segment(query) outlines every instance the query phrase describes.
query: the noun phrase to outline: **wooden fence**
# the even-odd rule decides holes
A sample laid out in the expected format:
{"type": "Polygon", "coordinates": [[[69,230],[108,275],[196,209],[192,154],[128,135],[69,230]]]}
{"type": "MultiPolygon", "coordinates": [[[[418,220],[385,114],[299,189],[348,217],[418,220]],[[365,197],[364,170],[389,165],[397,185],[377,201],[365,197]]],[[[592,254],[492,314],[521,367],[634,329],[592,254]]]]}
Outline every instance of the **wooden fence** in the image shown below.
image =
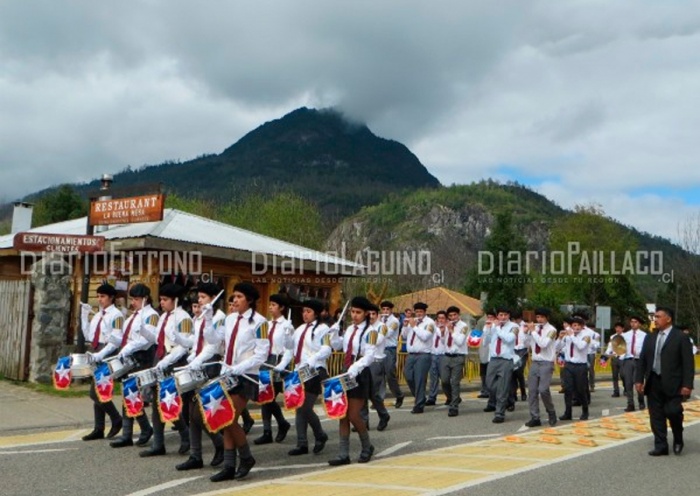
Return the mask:
{"type": "Polygon", "coordinates": [[[29,327],[31,307],[31,284],[29,280],[0,280],[0,376],[15,380],[23,380],[27,379],[30,349],[30,341],[31,333],[29,327]]]}

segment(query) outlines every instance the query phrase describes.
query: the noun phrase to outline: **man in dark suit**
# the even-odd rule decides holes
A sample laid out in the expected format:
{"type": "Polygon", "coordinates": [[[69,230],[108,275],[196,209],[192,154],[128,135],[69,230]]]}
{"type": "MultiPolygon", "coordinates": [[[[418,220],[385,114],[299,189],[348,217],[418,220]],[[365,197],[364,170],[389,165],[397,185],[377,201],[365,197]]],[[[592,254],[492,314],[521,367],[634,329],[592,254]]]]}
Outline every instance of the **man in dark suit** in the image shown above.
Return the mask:
{"type": "Polygon", "coordinates": [[[673,325],[673,311],[665,307],[657,307],[654,317],[656,332],[645,340],[636,370],[635,387],[639,393],[647,395],[651,428],[654,435],[654,449],[648,452],[652,456],[669,455],[669,448],[667,438],[667,419],[670,423],[673,435],[673,452],[677,455],[681,454],[683,447],[683,398],[689,396],[693,388],[694,364],[690,339],[673,325]]]}

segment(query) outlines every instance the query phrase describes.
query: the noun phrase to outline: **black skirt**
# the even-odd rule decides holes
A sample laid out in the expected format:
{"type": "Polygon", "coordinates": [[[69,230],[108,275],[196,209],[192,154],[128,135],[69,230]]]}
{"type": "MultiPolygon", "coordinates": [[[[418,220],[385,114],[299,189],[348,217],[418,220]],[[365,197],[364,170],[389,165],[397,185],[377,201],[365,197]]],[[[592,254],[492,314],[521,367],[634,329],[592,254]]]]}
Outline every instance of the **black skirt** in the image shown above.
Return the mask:
{"type": "Polygon", "coordinates": [[[369,397],[371,378],[369,367],[365,367],[355,379],[358,385],[354,388],[347,390],[347,398],[360,399],[367,400],[369,397]]]}
{"type": "Polygon", "coordinates": [[[236,395],[245,398],[246,400],[256,402],[258,398],[258,375],[246,374],[251,380],[241,376],[238,384],[233,388],[228,391],[229,395],[236,395]]]}
{"type": "Polygon", "coordinates": [[[322,394],[322,389],[321,382],[328,378],[328,373],[324,367],[317,368],[318,375],[309,380],[304,383],[304,389],[306,393],[318,395],[322,394]]]}

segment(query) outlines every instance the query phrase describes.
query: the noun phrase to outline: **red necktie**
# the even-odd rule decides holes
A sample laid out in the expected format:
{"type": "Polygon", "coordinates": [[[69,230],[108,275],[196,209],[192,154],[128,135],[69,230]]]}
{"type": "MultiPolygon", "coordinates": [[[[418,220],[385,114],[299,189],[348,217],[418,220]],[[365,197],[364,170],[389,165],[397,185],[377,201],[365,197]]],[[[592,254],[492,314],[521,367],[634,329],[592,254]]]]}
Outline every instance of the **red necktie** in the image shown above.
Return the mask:
{"type": "Polygon", "coordinates": [[[574,355],[574,348],[573,337],[572,340],[570,344],[570,358],[573,359],[574,355]]]}
{"type": "Polygon", "coordinates": [[[301,360],[302,351],[304,344],[305,336],[308,330],[312,323],[308,323],[302,334],[298,343],[297,348],[295,355],[295,365],[299,364],[301,360]]]}
{"type": "Polygon", "coordinates": [[[358,330],[358,326],[356,324],[350,337],[347,350],[344,357],[344,366],[346,370],[352,365],[353,361],[353,346],[354,338],[358,330]]]}
{"type": "Polygon", "coordinates": [[[278,322],[274,321],[272,325],[272,327],[268,336],[269,342],[270,343],[269,354],[273,354],[273,347],[274,343],[273,339],[276,326],[278,322]]]}
{"type": "MultiPolygon", "coordinates": [[[[536,343],[535,352],[537,354],[539,354],[541,351],[541,347],[537,344],[536,343]]],[[[538,328],[538,334],[541,338],[542,332],[542,325],[539,325],[538,328]]]]}
{"type": "Polygon", "coordinates": [[[636,332],[637,331],[633,330],[633,335],[631,348],[631,352],[633,356],[633,359],[635,356],[635,348],[636,336],[636,332]]]}
{"type": "MultiPolygon", "coordinates": [[[[496,354],[499,355],[501,354],[502,339],[499,337],[497,337],[496,348],[496,354]]],[[[500,325],[499,328],[502,328],[502,325],[500,325]]]]}
{"type": "Polygon", "coordinates": [[[128,340],[133,322],[134,322],[138,315],[138,311],[136,311],[133,315],[131,320],[129,322],[123,336],[120,347],[121,345],[122,349],[126,344],[128,340]]]}
{"type": "Polygon", "coordinates": [[[198,338],[197,345],[195,352],[195,356],[200,354],[201,350],[202,352],[204,337],[205,319],[203,318],[200,326],[198,338]]]}
{"type": "Polygon", "coordinates": [[[437,332],[435,336],[435,338],[434,347],[437,349],[439,345],[440,341],[440,332],[437,332]]]}
{"type": "Polygon", "coordinates": [[[451,333],[448,329],[447,347],[450,348],[452,345],[452,331],[451,333]]]}
{"type": "MultiPolygon", "coordinates": [[[[413,346],[415,340],[416,334],[415,330],[414,330],[411,338],[410,345],[413,346]]],[[[420,325],[421,324],[423,319],[422,318],[417,320],[416,326],[420,325]]]]}
{"type": "Polygon", "coordinates": [[[225,359],[227,365],[231,365],[232,363],[234,348],[240,321],[244,316],[239,314],[237,318],[236,324],[234,326],[229,342],[226,357],[226,361],[225,359]]]}
{"type": "Polygon", "coordinates": [[[172,312],[167,312],[165,318],[158,334],[157,343],[156,358],[160,360],[165,356],[165,329],[170,316],[172,312]]]}
{"type": "Polygon", "coordinates": [[[97,349],[99,345],[99,340],[101,332],[101,324],[105,314],[105,310],[101,310],[101,315],[96,327],[93,339],[91,344],[93,349],[97,349]]]}

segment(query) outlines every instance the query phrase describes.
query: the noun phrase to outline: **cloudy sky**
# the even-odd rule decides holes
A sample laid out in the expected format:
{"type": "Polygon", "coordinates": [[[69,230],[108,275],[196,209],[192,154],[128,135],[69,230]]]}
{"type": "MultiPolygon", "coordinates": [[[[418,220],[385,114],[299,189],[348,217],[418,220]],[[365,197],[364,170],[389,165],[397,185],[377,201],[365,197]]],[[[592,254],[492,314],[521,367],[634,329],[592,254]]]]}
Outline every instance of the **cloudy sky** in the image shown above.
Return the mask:
{"type": "Polygon", "coordinates": [[[107,172],[219,152],[262,123],[302,106],[337,106],[351,116],[365,121],[376,134],[404,142],[443,184],[466,183],[488,177],[521,181],[568,208],[598,202],[611,217],[652,233],[676,239],[679,225],[700,212],[700,2],[677,0],[468,1],[267,1],[205,2],[150,0],[123,2],[7,0],[0,3],[0,200],[14,200],[30,192],[59,183],[89,180],[107,172]]]}

